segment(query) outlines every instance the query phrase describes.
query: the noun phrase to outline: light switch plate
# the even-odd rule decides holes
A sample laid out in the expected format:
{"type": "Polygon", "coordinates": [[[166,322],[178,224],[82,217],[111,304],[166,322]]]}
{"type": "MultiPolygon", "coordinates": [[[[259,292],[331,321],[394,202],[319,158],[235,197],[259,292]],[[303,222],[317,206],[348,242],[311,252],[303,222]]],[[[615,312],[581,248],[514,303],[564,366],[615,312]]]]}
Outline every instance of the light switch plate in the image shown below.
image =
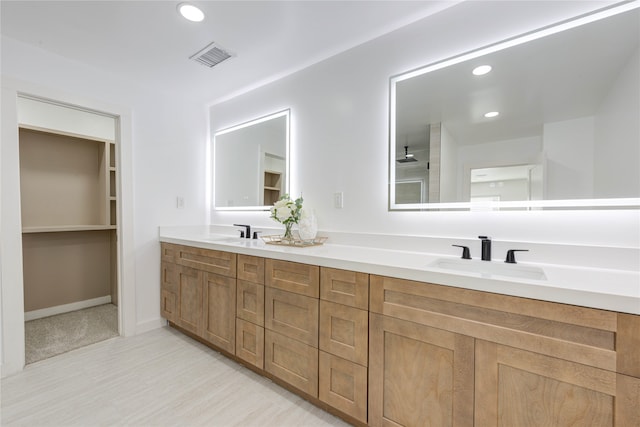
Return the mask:
{"type": "Polygon", "coordinates": [[[334,193],[334,208],[340,209],[343,208],[343,192],[338,192],[334,193]]]}

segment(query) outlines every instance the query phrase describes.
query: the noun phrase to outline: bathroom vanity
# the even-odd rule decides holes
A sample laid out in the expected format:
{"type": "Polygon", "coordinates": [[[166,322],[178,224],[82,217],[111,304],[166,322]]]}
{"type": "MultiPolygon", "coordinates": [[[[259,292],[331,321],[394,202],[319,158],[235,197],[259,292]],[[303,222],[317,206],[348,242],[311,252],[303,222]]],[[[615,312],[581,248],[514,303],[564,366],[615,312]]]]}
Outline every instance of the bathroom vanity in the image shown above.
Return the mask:
{"type": "MultiPolygon", "coordinates": [[[[262,241],[224,236],[161,230],[162,263],[161,312],[170,325],[355,425],[516,426],[556,425],[637,426],[640,416],[640,297],[638,288],[604,298],[589,284],[558,285],[555,294],[548,291],[561,276],[545,267],[546,280],[491,274],[445,269],[442,259],[428,254],[332,244],[310,248],[290,248],[267,245],[262,241]],[[529,297],[537,285],[556,300],[529,297]]],[[[630,273],[624,278],[637,281],[638,274],[630,273]]]]}

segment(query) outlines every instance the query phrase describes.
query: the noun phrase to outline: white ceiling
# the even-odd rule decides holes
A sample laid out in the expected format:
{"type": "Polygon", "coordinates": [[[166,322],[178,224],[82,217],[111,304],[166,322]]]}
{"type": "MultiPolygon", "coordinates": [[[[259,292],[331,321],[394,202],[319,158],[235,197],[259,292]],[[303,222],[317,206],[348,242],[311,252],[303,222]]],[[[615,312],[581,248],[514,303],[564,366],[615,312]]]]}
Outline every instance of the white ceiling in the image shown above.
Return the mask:
{"type": "Polygon", "coordinates": [[[456,4],[457,1],[211,1],[196,0],[192,2],[204,10],[206,17],[202,23],[187,22],[175,11],[179,1],[12,1],[2,0],[1,5],[1,35],[33,45],[71,59],[123,76],[154,90],[175,91],[204,102],[216,102],[286,75],[456,4]],[[213,41],[238,55],[211,69],[187,59],[213,41]]]}

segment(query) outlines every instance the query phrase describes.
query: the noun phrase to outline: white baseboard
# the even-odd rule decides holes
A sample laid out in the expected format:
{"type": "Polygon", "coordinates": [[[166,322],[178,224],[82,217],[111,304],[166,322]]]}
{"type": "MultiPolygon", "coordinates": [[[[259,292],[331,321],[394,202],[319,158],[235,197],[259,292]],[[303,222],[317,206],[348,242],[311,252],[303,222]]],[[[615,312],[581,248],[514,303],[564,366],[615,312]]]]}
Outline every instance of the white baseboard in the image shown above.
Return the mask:
{"type": "Polygon", "coordinates": [[[51,316],[100,305],[111,303],[111,295],[96,298],[52,307],[32,311],[24,313],[25,321],[28,321],[51,316]]]}
{"type": "Polygon", "coordinates": [[[137,323],[136,328],[136,335],[144,333],[155,329],[160,328],[166,325],[166,319],[161,318],[154,319],[145,321],[137,323]]]}

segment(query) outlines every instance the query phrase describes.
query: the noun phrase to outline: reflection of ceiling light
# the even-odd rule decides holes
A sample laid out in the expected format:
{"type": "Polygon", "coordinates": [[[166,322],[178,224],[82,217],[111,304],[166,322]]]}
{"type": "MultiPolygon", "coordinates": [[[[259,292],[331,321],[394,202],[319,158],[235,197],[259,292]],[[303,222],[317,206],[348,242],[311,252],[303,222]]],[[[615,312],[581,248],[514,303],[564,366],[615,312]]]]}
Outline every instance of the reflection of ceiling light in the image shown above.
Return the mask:
{"type": "Polygon", "coordinates": [[[205,17],[203,12],[197,7],[191,4],[187,3],[180,3],[178,6],[178,10],[181,15],[186,19],[190,21],[197,22],[201,22],[205,17]]]}
{"type": "Polygon", "coordinates": [[[484,117],[489,118],[497,117],[499,114],[499,112],[495,111],[491,111],[493,112],[488,112],[484,114],[484,117]]]}
{"type": "Polygon", "coordinates": [[[492,69],[493,68],[489,65],[482,65],[473,69],[472,73],[477,76],[485,75],[485,74],[489,73],[492,69]]]}

